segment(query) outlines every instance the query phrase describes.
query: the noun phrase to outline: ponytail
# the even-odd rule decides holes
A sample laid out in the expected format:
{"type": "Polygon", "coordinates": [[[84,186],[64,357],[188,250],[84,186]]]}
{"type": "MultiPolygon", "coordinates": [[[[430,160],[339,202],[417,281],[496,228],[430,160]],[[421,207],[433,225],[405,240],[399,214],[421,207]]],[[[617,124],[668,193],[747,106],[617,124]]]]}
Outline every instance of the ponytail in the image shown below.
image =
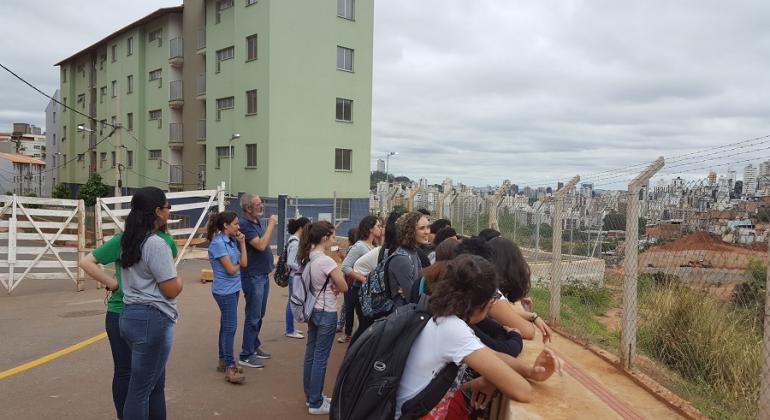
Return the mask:
{"type": "Polygon", "coordinates": [[[310,253],[313,247],[321,243],[324,237],[334,234],[334,226],[327,221],[320,221],[306,226],[303,230],[302,236],[300,240],[298,252],[298,259],[301,266],[308,264],[310,253]]]}

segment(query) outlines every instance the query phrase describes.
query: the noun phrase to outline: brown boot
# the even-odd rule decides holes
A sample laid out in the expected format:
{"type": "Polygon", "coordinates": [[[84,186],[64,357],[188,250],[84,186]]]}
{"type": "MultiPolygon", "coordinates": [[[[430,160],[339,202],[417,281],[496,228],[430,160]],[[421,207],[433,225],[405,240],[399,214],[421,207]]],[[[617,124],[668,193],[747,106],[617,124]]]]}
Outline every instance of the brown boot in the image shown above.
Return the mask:
{"type": "MultiPolygon", "coordinates": [[[[226,365],[224,359],[219,359],[217,370],[219,372],[225,372],[226,370],[226,365]]],[[[243,367],[241,367],[236,361],[236,365],[239,373],[243,373],[243,367]]]]}
{"type": "Polygon", "coordinates": [[[225,376],[225,381],[232,383],[241,383],[245,381],[245,377],[239,370],[237,366],[234,366],[227,368],[225,376]]]}

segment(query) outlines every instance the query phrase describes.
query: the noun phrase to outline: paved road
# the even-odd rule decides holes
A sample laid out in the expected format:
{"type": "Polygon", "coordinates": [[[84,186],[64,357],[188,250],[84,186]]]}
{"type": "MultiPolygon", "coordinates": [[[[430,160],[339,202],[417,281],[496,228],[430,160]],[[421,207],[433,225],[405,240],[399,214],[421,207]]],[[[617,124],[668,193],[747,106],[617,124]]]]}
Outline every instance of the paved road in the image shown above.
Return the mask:
{"type": "MultiPolygon", "coordinates": [[[[175,330],[174,346],[168,365],[166,394],[169,418],[302,418],[307,416],[301,384],[302,363],[305,340],[284,338],[284,310],[288,290],[272,287],[268,305],[268,312],[262,335],[265,349],[274,355],[263,370],[247,369],[246,383],[238,386],[225,383],[221,374],[216,372],[217,354],[218,310],[210,292],[210,286],[198,282],[200,268],[209,266],[207,261],[187,260],[180,265],[180,273],[185,281],[185,288],[179,299],[180,319],[175,330]]],[[[104,331],[104,291],[94,289],[94,282],[89,282],[85,292],[75,292],[73,282],[59,281],[52,282],[25,280],[12,296],[0,295],[0,371],[4,371],[94,336],[104,331]]],[[[104,339],[82,349],[0,381],[0,418],[17,419],[81,419],[114,418],[110,391],[112,368],[108,342],[104,339]]],[[[344,346],[335,342],[327,375],[326,393],[331,395],[334,375],[344,354],[344,346]]],[[[240,349],[243,303],[241,299],[239,327],[236,345],[240,349]]]]}

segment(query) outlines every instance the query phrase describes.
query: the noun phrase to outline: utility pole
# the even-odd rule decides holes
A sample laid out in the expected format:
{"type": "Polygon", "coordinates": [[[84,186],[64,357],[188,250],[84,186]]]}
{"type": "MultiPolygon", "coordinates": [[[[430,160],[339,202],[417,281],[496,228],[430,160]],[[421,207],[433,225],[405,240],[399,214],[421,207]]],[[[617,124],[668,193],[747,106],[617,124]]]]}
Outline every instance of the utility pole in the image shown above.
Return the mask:
{"type": "MultiPolygon", "coordinates": [[[[122,164],[121,149],[123,146],[123,127],[121,123],[115,120],[115,129],[117,132],[117,138],[115,146],[116,165],[115,166],[115,178],[114,197],[122,197],[122,175],[121,168],[122,164]]],[[[122,98],[118,98],[116,108],[117,118],[122,118],[122,98]]],[[[121,209],[122,205],[119,202],[115,204],[115,209],[121,209]]]]}

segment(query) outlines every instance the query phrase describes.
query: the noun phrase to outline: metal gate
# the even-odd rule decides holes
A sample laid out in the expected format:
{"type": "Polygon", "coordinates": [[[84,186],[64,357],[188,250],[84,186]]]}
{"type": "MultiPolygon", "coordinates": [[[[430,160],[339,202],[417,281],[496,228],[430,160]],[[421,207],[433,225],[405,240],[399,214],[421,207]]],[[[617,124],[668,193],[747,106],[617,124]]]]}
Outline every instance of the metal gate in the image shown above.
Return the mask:
{"type": "MultiPolygon", "coordinates": [[[[224,184],[214,190],[202,190],[166,193],[167,200],[172,207],[172,215],[168,222],[169,226],[169,233],[177,239],[182,247],[177,256],[176,265],[182,259],[191,244],[200,239],[195,237],[201,235],[203,229],[202,225],[210,209],[215,205],[218,212],[224,211],[225,205],[225,189],[224,184]],[[182,219],[197,220],[193,226],[179,226],[182,219]]],[[[95,220],[96,242],[97,247],[117,234],[124,231],[124,219],[130,211],[129,206],[132,196],[99,198],[95,207],[95,220]]]]}
{"type": "Polygon", "coordinates": [[[0,197],[0,282],[9,295],[25,279],[53,280],[58,279],[71,279],[79,290],[82,290],[84,274],[77,266],[86,253],[85,232],[85,206],[83,200],[56,199],[5,195],[0,197]]]}

